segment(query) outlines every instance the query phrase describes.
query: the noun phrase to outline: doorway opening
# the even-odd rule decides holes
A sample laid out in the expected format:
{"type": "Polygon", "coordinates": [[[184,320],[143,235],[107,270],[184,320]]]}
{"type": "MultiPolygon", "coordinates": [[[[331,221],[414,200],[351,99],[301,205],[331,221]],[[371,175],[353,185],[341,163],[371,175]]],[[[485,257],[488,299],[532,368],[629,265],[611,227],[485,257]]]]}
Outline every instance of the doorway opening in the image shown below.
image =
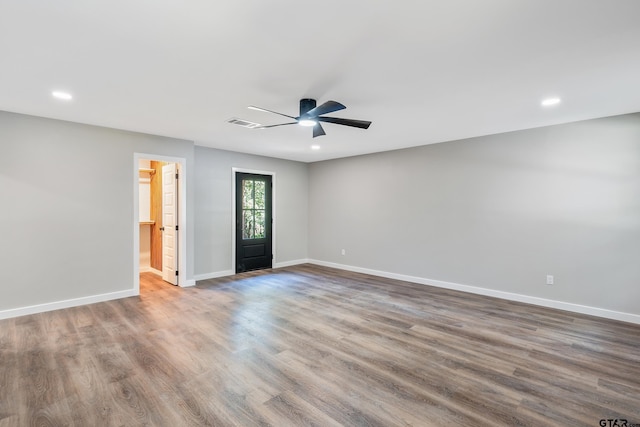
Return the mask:
{"type": "Polygon", "coordinates": [[[236,274],[247,271],[271,268],[275,261],[275,254],[273,249],[275,245],[275,173],[269,172],[232,168],[233,197],[232,204],[233,208],[232,269],[236,274]]]}
{"type": "Polygon", "coordinates": [[[186,214],[184,171],[184,159],[135,153],[134,158],[135,170],[134,203],[134,290],[140,294],[140,275],[153,276],[157,282],[174,285],[185,286],[185,252],[186,243],[184,221],[186,214]]]}

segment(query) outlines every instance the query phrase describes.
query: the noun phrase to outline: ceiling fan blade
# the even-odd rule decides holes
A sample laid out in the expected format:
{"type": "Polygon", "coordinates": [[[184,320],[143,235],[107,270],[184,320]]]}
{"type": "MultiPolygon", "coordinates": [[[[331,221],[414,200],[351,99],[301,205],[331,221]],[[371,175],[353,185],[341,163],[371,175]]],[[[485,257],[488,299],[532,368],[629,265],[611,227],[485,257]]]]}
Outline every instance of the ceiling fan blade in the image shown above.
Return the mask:
{"type": "Polygon", "coordinates": [[[325,114],[341,110],[347,108],[343,104],[330,100],[308,111],[304,116],[316,117],[325,114]]]}
{"type": "Polygon", "coordinates": [[[263,129],[270,128],[287,125],[297,124],[299,122],[290,122],[288,123],[277,124],[271,125],[267,125],[255,127],[254,129],[263,129]]]}
{"type": "Polygon", "coordinates": [[[348,119],[339,118],[331,117],[317,117],[317,121],[342,125],[364,129],[368,129],[372,122],[368,121],[348,119]]]}
{"type": "Polygon", "coordinates": [[[326,134],[323,128],[319,122],[313,127],[313,138],[320,136],[326,135],[326,134]]]}
{"type": "Polygon", "coordinates": [[[281,113],[274,111],[251,105],[246,108],[248,108],[254,110],[263,112],[267,112],[279,115],[293,119],[296,119],[296,117],[295,117],[281,113]]]}

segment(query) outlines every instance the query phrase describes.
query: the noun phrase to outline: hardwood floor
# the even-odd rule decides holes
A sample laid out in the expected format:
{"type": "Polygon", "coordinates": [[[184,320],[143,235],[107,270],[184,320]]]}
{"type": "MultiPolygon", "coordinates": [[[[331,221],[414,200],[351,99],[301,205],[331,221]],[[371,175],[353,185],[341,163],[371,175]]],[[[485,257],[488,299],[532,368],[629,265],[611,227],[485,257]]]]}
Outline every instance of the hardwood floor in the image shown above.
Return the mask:
{"type": "Polygon", "coordinates": [[[601,419],[626,419],[629,425],[640,422],[640,326],[316,266],[305,265],[199,282],[195,288],[180,289],[164,283],[151,273],[142,275],[142,296],[0,321],[0,426],[339,426],[501,426],[598,426],[601,419]]]}

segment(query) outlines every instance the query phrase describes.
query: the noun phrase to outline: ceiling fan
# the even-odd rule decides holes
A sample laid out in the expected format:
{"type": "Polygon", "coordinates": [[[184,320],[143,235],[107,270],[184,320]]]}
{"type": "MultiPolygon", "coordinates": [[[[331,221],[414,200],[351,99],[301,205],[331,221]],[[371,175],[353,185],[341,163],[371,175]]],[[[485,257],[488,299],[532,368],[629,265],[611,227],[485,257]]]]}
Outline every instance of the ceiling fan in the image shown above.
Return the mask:
{"type": "Polygon", "coordinates": [[[249,106],[250,109],[277,114],[294,120],[296,121],[285,123],[272,125],[260,126],[254,127],[257,129],[263,129],[281,126],[297,124],[302,126],[313,127],[313,138],[326,134],[320,122],[330,123],[365,129],[368,129],[372,122],[368,121],[348,119],[333,117],[327,117],[322,115],[341,110],[347,108],[342,104],[335,101],[328,101],[316,107],[316,100],[306,98],[300,100],[299,116],[296,117],[254,106],[249,106]]]}

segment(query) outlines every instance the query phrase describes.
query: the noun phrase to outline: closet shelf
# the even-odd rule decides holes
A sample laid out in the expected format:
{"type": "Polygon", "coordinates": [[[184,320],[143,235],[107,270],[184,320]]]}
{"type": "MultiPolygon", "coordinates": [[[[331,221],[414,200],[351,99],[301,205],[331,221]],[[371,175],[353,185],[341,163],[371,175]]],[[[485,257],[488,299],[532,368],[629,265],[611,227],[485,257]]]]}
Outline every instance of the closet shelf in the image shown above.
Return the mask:
{"type": "Polygon", "coordinates": [[[149,221],[139,221],[140,225],[154,225],[155,223],[155,221],[151,220],[149,221]]]}
{"type": "Polygon", "coordinates": [[[142,173],[147,173],[151,175],[155,174],[155,169],[143,168],[139,168],[139,172],[142,173]]]}

